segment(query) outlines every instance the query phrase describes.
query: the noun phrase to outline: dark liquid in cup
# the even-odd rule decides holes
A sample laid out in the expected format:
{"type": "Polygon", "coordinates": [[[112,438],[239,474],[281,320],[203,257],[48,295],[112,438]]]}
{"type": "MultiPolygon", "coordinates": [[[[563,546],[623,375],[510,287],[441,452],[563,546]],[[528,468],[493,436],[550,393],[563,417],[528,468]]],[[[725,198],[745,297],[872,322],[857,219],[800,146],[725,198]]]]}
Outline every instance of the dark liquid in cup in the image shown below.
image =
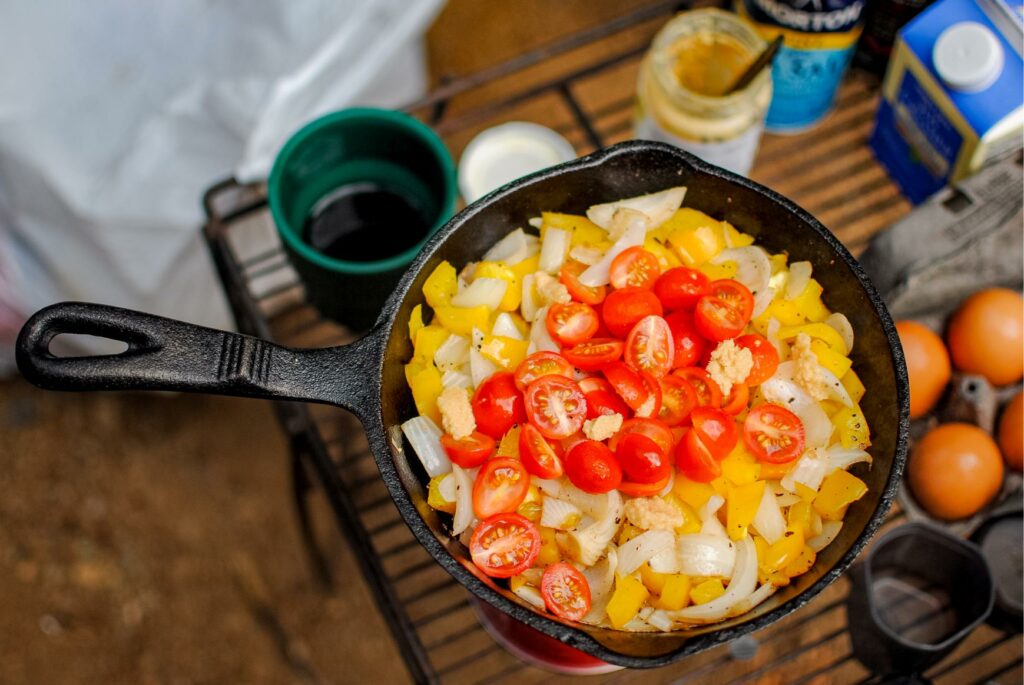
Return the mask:
{"type": "Polygon", "coordinates": [[[431,222],[423,209],[407,196],[373,182],[359,182],[342,186],[318,202],[307,219],[303,229],[303,238],[310,246],[329,257],[351,261],[377,261],[403,252],[416,245],[428,232],[431,222]]]}

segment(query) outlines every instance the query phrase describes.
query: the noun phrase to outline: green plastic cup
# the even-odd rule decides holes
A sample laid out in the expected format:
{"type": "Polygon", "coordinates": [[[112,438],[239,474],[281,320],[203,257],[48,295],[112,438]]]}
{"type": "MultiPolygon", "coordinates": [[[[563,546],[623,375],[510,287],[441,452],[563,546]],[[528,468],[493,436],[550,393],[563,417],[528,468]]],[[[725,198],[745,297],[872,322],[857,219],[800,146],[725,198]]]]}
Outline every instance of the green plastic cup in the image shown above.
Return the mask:
{"type": "MultiPolygon", "coordinates": [[[[352,108],[332,113],[312,121],[292,136],[277,155],[268,180],[268,200],[272,216],[289,258],[305,284],[308,300],[324,314],[354,330],[364,330],[372,325],[405,270],[431,236],[453,215],[457,196],[455,164],[442,141],[427,125],[400,111],[367,108],[352,108]],[[321,253],[304,239],[304,226],[319,202],[338,189],[356,183],[372,183],[397,192],[413,201],[431,221],[420,242],[405,250],[374,261],[349,260],[321,253]]],[[[379,240],[387,242],[386,233],[379,240]]]]}

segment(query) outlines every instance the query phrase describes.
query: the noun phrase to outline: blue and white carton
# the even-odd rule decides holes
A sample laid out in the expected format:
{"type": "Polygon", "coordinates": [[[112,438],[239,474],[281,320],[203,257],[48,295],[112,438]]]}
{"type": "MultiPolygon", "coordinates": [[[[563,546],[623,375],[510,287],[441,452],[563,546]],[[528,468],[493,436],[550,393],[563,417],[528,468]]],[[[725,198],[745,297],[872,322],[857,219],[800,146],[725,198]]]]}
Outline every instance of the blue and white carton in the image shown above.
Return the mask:
{"type": "Polygon", "coordinates": [[[1021,146],[1024,135],[1024,67],[1022,48],[1023,37],[1020,6],[1012,8],[1001,0],[939,0],[900,31],[883,85],[883,97],[869,145],[908,199],[916,205],[948,184],[967,177],[989,161],[1021,146]]]}

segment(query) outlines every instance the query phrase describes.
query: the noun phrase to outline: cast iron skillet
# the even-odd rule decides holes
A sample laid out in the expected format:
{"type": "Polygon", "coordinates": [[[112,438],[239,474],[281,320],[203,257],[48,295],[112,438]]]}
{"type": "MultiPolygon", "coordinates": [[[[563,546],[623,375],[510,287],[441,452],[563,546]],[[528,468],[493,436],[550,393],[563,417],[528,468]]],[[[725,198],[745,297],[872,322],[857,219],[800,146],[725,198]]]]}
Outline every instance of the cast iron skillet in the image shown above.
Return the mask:
{"type": "Polygon", "coordinates": [[[289,349],[253,338],[112,307],[66,302],[39,311],[27,322],[18,340],[17,360],[24,377],[42,388],[60,390],[174,390],[327,403],[351,410],[364,425],[378,468],[403,518],[429,553],[465,587],[497,608],[552,637],[610,663],[630,667],[658,667],[768,625],[808,602],[846,569],[880,525],[896,492],[905,460],[908,425],[908,387],[902,351],[890,317],[878,295],[850,254],[827,229],[802,209],[768,189],[661,143],[633,140],[510,183],[466,208],[443,227],[412,264],[368,335],[347,346],[322,349],[289,349]],[[820,554],[813,568],[750,613],[725,622],[672,633],[629,633],[566,622],[538,613],[476,570],[463,547],[447,535],[444,520],[426,505],[425,476],[400,431],[400,424],[415,413],[402,370],[412,351],[406,325],[412,308],[423,301],[421,284],[442,259],[458,265],[477,259],[497,240],[543,210],[582,213],[591,205],[680,185],[689,187],[684,204],[735,224],[771,251],[787,250],[793,260],[809,260],[825,290],[826,304],[849,317],[857,334],[852,362],[868,390],[861,404],[873,432],[873,467],[859,464],[855,472],[869,484],[868,495],[850,508],[838,539],[820,554]],[[48,351],[49,342],[60,333],[89,334],[128,342],[128,350],[112,356],[57,358],[48,351]]]}

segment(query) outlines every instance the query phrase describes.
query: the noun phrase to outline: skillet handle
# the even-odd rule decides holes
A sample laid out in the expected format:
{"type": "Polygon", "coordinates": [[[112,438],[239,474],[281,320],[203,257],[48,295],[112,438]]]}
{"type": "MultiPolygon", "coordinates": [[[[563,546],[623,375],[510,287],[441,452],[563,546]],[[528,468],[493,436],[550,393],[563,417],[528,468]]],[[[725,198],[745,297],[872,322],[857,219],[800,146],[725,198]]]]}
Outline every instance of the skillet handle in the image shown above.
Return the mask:
{"type": "Polygon", "coordinates": [[[30,318],[20,332],[16,350],[17,365],[27,380],[43,389],[73,391],[110,390],[156,390],[194,392],[261,398],[319,402],[342,406],[363,418],[379,403],[379,357],[383,338],[378,329],[347,346],[321,349],[295,349],[279,346],[254,337],[221,331],[135,311],[103,305],[67,302],[45,307],[30,318]],[[118,354],[80,357],[57,357],[49,351],[49,344],[61,333],[91,335],[128,343],[128,349],[118,354]]]}

